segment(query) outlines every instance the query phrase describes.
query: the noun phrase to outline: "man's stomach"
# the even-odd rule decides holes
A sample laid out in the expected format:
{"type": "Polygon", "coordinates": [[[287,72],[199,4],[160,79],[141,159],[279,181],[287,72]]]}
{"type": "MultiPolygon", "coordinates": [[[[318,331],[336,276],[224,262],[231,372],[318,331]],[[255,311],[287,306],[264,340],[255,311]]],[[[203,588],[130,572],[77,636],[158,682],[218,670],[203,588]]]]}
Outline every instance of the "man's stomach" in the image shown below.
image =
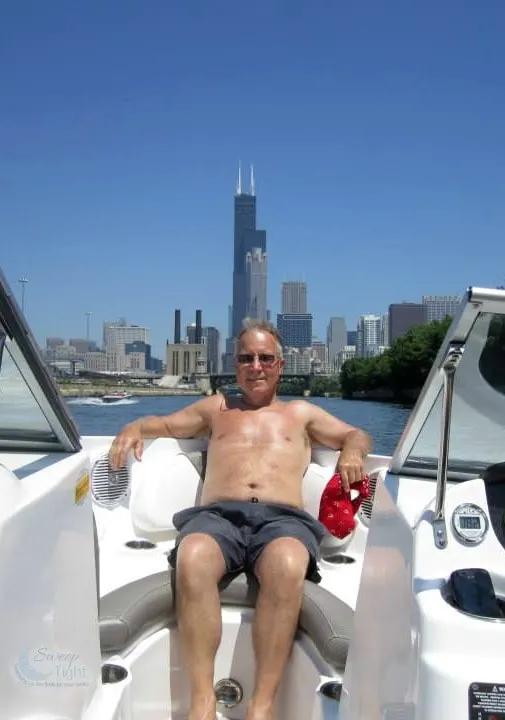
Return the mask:
{"type": "Polygon", "coordinates": [[[275,474],[264,474],[248,477],[239,473],[231,475],[218,475],[207,472],[203,487],[203,491],[201,500],[202,504],[230,500],[259,502],[289,505],[300,508],[304,507],[301,490],[302,478],[299,473],[286,476],[275,474]]]}
{"type": "Polygon", "coordinates": [[[226,445],[209,447],[209,452],[202,498],[203,504],[223,500],[249,500],[254,499],[258,501],[285,504],[302,507],[302,479],[310,460],[310,448],[295,448],[292,443],[266,443],[253,448],[240,443],[227,443],[226,445]]]}

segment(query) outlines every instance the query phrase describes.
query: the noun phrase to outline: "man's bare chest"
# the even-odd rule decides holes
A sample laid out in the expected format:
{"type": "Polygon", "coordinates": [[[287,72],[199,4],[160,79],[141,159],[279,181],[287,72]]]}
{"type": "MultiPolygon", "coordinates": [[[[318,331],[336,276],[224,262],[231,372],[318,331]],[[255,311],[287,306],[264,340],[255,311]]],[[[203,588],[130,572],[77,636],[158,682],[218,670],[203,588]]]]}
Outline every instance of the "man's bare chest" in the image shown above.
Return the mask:
{"type": "Polygon", "coordinates": [[[212,440],[216,443],[229,442],[234,442],[252,445],[260,445],[294,443],[305,443],[305,430],[301,422],[287,412],[244,411],[236,409],[232,409],[218,414],[213,418],[211,433],[212,440]]]}

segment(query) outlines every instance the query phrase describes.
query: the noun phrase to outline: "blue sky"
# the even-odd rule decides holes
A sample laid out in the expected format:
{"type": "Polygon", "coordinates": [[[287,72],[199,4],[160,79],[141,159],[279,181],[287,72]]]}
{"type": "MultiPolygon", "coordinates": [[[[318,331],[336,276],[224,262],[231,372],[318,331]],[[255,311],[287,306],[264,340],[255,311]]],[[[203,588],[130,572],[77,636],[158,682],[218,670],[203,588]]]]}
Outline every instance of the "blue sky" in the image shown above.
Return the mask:
{"type": "Polygon", "coordinates": [[[461,294],[468,285],[505,285],[505,2],[501,0],[398,0],[342,2],[338,0],[260,0],[244,3],[227,0],[11,0],[3,5],[0,33],[0,265],[19,297],[19,276],[27,276],[26,315],[40,343],[46,335],[85,336],[85,311],[91,311],[92,337],[100,339],[102,320],[125,316],[129,321],[149,326],[155,353],[160,354],[173,331],[173,308],[181,307],[185,323],[202,307],[205,324],[217,325],[225,334],[231,296],[233,199],[238,161],[255,163],[259,227],[268,229],[269,307],[278,312],[282,280],[306,279],[317,333],[322,338],[330,315],[344,315],[352,329],[359,313],[384,312],[390,302],[418,301],[422,294],[461,294]]]}

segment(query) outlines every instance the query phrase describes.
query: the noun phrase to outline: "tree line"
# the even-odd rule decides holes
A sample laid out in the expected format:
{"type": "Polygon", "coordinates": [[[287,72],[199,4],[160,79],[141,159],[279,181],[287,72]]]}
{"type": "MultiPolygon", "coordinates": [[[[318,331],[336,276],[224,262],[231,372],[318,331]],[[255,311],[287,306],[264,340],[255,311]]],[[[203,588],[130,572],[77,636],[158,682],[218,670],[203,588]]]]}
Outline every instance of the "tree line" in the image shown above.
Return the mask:
{"type": "MultiPolygon", "coordinates": [[[[310,385],[310,393],[312,397],[323,396],[335,396],[340,395],[340,384],[338,376],[321,376],[312,378],[310,385]]],[[[287,380],[281,377],[280,383],[278,389],[278,394],[288,396],[301,396],[306,388],[305,380],[296,378],[287,380]]]]}
{"type": "MultiPolygon", "coordinates": [[[[342,396],[349,398],[357,396],[374,397],[404,401],[416,399],[427,377],[452,320],[448,317],[443,320],[413,327],[380,356],[364,359],[353,359],[344,363],[340,377],[342,396]]],[[[486,340],[479,359],[479,371],[486,382],[498,392],[505,394],[505,315],[493,315],[490,319],[486,340]]]]}
{"type": "Polygon", "coordinates": [[[426,379],[451,322],[451,318],[447,317],[443,320],[413,327],[381,355],[368,358],[358,358],[346,361],[341,370],[340,381],[342,396],[348,398],[357,396],[373,397],[403,401],[415,399],[426,379]]]}

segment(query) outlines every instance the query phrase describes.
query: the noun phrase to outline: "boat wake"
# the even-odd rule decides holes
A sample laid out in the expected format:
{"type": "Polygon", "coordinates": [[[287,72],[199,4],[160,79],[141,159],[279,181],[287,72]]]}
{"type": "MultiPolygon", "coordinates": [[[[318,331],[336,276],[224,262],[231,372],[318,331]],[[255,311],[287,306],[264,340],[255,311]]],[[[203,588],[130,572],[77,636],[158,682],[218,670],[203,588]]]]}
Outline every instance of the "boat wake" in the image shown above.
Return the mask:
{"type": "Polygon", "coordinates": [[[139,403],[137,399],[130,398],[118,400],[112,403],[103,402],[102,398],[98,397],[91,397],[87,398],[77,398],[68,400],[67,403],[70,405],[90,405],[107,407],[110,406],[120,406],[136,404],[139,403]]]}

